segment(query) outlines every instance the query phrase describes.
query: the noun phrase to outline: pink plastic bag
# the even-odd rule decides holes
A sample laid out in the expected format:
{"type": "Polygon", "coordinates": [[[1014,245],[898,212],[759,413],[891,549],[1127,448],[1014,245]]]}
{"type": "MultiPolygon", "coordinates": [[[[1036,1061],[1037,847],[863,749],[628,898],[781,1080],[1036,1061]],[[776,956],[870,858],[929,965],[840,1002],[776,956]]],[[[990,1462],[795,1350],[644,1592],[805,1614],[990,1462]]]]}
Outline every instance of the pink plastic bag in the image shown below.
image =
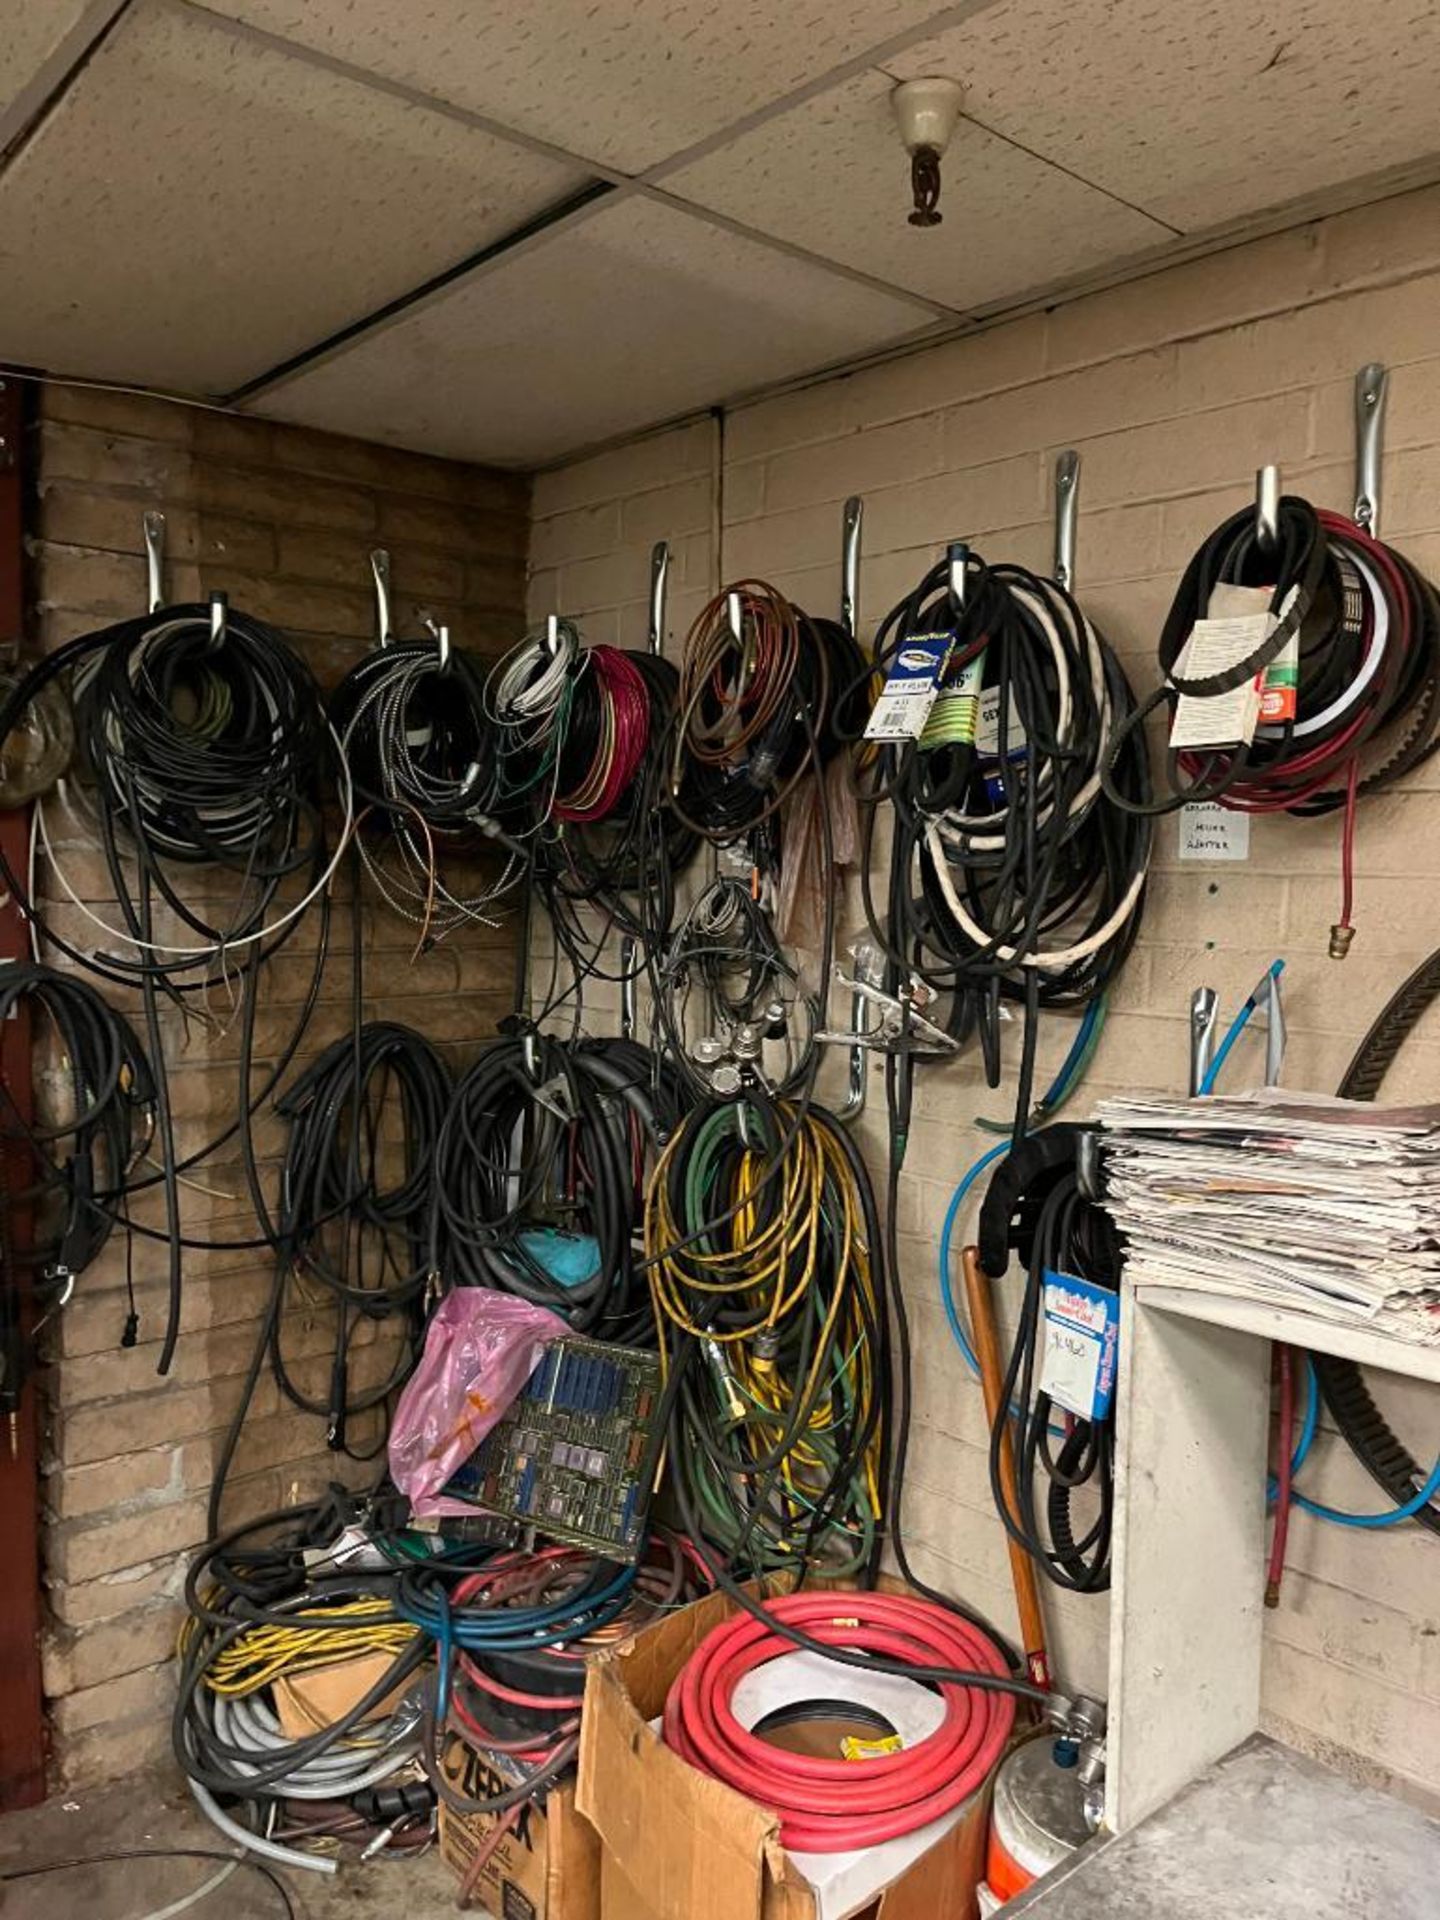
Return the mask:
{"type": "Polygon", "coordinates": [[[429,1323],[421,1362],[400,1394],[388,1442],[389,1470],[398,1489],[408,1496],[415,1518],[474,1512],[474,1505],[440,1497],[442,1488],[486,1436],[522,1390],[550,1341],[569,1331],[561,1317],[512,1295],[491,1289],[463,1287],[452,1291],[440,1302],[429,1323]]]}

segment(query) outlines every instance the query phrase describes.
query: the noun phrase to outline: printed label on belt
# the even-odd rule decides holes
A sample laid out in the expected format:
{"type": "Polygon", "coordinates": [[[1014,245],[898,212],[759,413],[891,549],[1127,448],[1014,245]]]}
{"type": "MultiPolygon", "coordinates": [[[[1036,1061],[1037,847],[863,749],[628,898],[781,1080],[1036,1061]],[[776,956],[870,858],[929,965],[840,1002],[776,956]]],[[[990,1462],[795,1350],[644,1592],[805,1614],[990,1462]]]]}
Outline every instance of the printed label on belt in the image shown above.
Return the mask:
{"type": "Polygon", "coordinates": [[[1046,1269],[1044,1276],[1044,1322],[1040,1387],[1056,1404],[1088,1422],[1103,1420],[1110,1411],[1114,1392],[1119,1324],[1119,1299],[1117,1293],[1079,1278],[1046,1269]]]}
{"type": "MultiPolygon", "coordinates": [[[[1000,753],[1000,723],[1001,701],[999,686],[991,686],[981,691],[976,742],[978,751],[983,755],[998,757],[1000,753]]],[[[1023,757],[1027,745],[1027,735],[1019,717],[1012,691],[1007,704],[1006,725],[1006,757],[1011,759],[1023,757]]]]}
{"type": "Polygon", "coordinates": [[[865,728],[865,739],[898,741],[919,739],[934,704],[955,637],[952,630],[908,635],[899,647],[891,663],[886,681],[865,728]]]}
{"type": "MultiPolygon", "coordinates": [[[[1259,720],[1264,672],[1259,670],[1254,677],[1232,690],[1212,696],[1180,695],[1172,722],[1169,744],[1173,751],[1249,745],[1259,720]]],[[[1230,670],[1258,650],[1276,626],[1274,615],[1266,613],[1197,620],[1174,668],[1177,679],[1204,679],[1230,670]]]]}
{"type": "Polygon", "coordinates": [[[951,683],[939,689],[920,738],[922,747],[927,749],[947,745],[971,745],[975,743],[983,700],[980,683],[983,674],[984,656],[982,649],[981,654],[966,663],[951,683]]]}

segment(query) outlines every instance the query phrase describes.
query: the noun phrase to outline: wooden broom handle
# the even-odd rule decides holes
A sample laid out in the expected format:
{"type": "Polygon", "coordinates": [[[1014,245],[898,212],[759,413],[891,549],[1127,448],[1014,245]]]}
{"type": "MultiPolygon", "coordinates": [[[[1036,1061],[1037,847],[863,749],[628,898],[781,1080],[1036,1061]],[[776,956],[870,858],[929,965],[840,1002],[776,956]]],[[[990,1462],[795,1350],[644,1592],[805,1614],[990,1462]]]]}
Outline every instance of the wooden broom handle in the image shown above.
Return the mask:
{"type": "MultiPolygon", "coordinates": [[[[1001,1409],[1004,1381],[989,1278],[980,1267],[977,1249],[972,1245],[963,1250],[963,1267],[968,1310],[986,1410],[992,1432],[1001,1409]]],[[[1006,1530],[1013,1583],[1027,1668],[1035,1684],[1049,1690],[1051,1683],[1036,1572],[1031,1557],[1006,1530]]],[[[1016,1471],[1011,1424],[1008,1418],[1003,1421],[999,1445],[999,1469],[1005,1501],[1010,1515],[1018,1521],[1016,1471]]]]}

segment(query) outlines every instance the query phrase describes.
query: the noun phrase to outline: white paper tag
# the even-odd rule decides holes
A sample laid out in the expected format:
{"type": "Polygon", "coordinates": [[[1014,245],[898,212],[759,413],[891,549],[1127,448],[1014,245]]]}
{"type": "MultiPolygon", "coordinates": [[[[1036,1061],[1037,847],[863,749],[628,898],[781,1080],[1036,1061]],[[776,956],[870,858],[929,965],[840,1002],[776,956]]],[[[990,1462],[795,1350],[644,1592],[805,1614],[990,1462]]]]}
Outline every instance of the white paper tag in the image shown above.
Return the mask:
{"type": "Polygon", "coordinates": [[[1081,1279],[1046,1269],[1044,1280],[1044,1321],[1040,1389],[1058,1405],[1086,1420],[1102,1420],[1108,1413],[1113,1399],[1119,1327],[1118,1295],[1081,1279]]]}
{"type": "MultiPolygon", "coordinates": [[[[983,688],[980,695],[976,747],[981,755],[998,756],[1000,749],[1000,690],[998,686],[983,688]]],[[[1018,715],[1013,693],[1008,704],[1006,738],[1007,758],[1023,757],[1027,744],[1027,737],[1018,715]]]]}
{"type": "MultiPolygon", "coordinates": [[[[1252,741],[1259,716],[1264,675],[1262,671],[1230,692],[1209,696],[1182,695],[1178,701],[1168,744],[1173,751],[1246,745],[1252,741]]],[[[1275,627],[1274,615],[1267,612],[1197,620],[1174,668],[1175,678],[1204,679],[1227,671],[1257,651],[1275,627]]]]}
{"type": "Polygon", "coordinates": [[[1224,808],[1215,802],[1194,802],[1181,807],[1179,815],[1179,859],[1183,861],[1243,861],[1248,859],[1250,840],[1250,814],[1224,808]]]}
{"type": "Polygon", "coordinates": [[[930,632],[909,636],[899,647],[891,663],[885,684],[865,727],[865,739],[882,741],[919,739],[934,702],[954,642],[953,632],[930,632]]]}

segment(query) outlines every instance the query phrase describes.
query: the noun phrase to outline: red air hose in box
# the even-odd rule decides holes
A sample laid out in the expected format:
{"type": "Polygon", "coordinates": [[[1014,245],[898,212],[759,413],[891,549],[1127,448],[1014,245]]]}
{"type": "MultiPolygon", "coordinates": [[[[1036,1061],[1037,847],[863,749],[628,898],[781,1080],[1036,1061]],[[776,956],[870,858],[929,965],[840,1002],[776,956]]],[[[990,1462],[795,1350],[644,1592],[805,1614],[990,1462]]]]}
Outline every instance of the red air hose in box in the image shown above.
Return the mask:
{"type": "MultiPolygon", "coordinates": [[[[818,1853],[854,1850],[909,1833],[957,1807],[982,1784],[999,1758],[1014,1721],[1014,1696],[948,1683],[938,1686],[946,1716],[935,1732],[908,1749],[860,1761],[824,1759],[786,1751],[745,1730],[730,1707],[736,1685],[753,1668],[794,1650],[794,1642],[749,1614],[737,1614],[709,1634],[673,1682],[664,1713],[664,1738],[685,1760],[780,1814],[782,1843],[793,1849],[818,1853]]],[[[767,1603],[768,1613],[827,1645],[866,1652],[920,1668],[949,1668],[1009,1675],[1002,1654],[984,1634],[964,1620],[919,1597],[872,1592],[814,1592],[783,1596],[767,1603]]]]}

